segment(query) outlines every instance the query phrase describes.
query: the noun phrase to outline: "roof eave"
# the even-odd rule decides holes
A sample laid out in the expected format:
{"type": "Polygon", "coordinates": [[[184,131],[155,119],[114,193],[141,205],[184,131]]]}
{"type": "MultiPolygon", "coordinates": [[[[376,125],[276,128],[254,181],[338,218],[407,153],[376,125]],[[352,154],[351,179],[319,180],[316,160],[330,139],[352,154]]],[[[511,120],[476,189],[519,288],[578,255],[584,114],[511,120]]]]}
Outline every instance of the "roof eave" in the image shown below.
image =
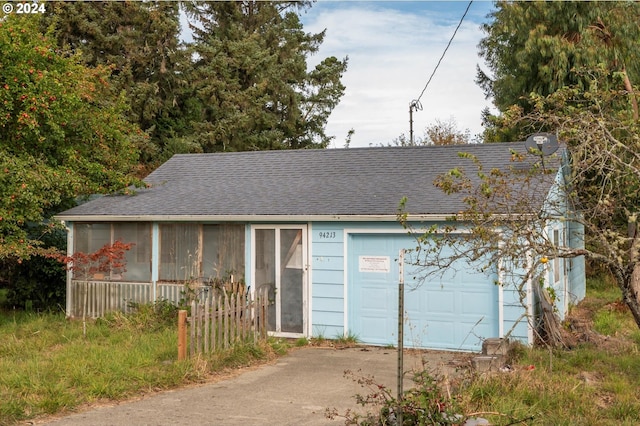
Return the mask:
{"type": "MultiPolygon", "coordinates": [[[[53,218],[63,222],[368,222],[372,221],[393,222],[398,220],[398,215],[344,215],[336,214],[334,215],[63,215],[58,215],[53,218]]],[[[428,221],[439,222],[451,220],[456,214],[410,214],[405,218],[409,221],[428,221]]],[[[500,214],[492,216],[496,219],[511,220],[525,219],[529,214],[513,215],[500,214]]]]}

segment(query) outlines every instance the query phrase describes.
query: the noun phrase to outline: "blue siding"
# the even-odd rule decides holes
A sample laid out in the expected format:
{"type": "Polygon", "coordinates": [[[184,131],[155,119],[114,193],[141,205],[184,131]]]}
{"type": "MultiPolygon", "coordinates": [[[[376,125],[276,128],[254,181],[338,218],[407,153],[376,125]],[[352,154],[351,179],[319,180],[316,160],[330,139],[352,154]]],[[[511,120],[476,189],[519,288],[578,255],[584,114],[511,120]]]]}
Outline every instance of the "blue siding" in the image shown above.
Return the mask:
{"type": "MultiPolygon", "coordinates": [[[[569,286],[569,298],[572,305],[576,304],[586,296],[586,272],[584,255],[568,260],[569,286]]],[[[572,248],[584,249],[584,226],[576,222],[569,222],[568,244],[572,248]]]]}
{"type": "MultiPolygon", "coordinates": [[[[347,290],[344,285],[345,275],[344,242],[345,230],[388,232],[395,236],[406,235],[405,231],[395,222],[324,222],[313,224],[311,234],[311,258],[312,272],[311,295],[312,299],[311,330],[314,336],[332,337],[348,331],[345,322],[345,294],[347,290]]],[[[528,343],[529,331],[525,308],[521,305],[514,285],[506,283],[503,294],[505,308],[503,312],[503,331],[511,332],[510,337],[528,343]]],[[[408,275],[406,281],[407,300],[408,300],[407,310],[418,311],[429,309],[435,312],[445,306],[445,301],[435,302],[437,298],[427,301],[413,297],[418,293],[412,293],[411,288],[415,281],[408,275]]],[[[414,344],[419,340],[417,336],[424,333],[425,325],[419,322],[407,324],[408,331],[414,344]]],[[[430,326],[433,333],[438,329],[444,341],[447,330],[443,323],[440,327],[430,326]]],[[[495,299],[495,315],[497,320],[498,303],[495,299]]],[[[426,227],[431,224],[415,224],[416,227],[426,227]]],[[[497,275],[487,281],[492,283],[497,280],[497,275]]],[[[496,337],[489,334],[485,337],[496,337]]],[[[479,343],[474,341],[473,345],[479,343]]]]}
{"type": "MultiPolygon", "coordinates": [[[[584,257],[580,256],[572,259],[550,259],[546,281],[547,286],[552,287],[556,296],[555,305],[559,316],[563,320],[567,312],[567,308],[584,298],[586,291],[586,281],[584,257]]],[[[545,212],[552,217],[561,217],[562,219],[550,220],[548,230],[551,241],[553,242],[553,229],[560,229],[560,245],[571,248],[584,248],[583,228],[580,224],[571,221],[571,215],[576,213],[570,209],[564,189],[565,183],[564,170],[560,170],[556,176],[556,180],[550,191],[545,207],[545,212]]]]}
{"type": "Polygon", "coordinates": [[[527,344],[534,344],[531,340],[530,326],[534,321],[529,311],[529,307],[533,308],[533,303],[532,294],[529,294],[528,290],[533,284],[526,281],[526,271],[520,261],[515,264],[509,262],[505,259],[501,265],[502,269],[500,280],[503,292],[503,331],[504,337],[508,337],[513,340],[517,340],[527,344]]]}
{"type": "Polygon", "coordinates": [[[311,317],[312,323],[311,332],[314,337],[320,337],[331,338],[344,335],[344,306],[345,302],[344,295],[344,260],[343,225],[336,223],[314,223],[311,232],[311,257],[310,262],[312,267],[311,302],[312,310],[311,317]]]}

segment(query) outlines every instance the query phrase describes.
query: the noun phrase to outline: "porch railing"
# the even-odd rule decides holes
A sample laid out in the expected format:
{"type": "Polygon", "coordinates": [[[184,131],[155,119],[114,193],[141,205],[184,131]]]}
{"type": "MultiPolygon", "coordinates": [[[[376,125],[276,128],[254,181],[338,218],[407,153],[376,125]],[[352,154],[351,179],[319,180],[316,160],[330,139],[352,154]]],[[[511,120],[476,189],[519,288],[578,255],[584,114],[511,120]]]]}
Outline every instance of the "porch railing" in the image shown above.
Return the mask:
{"type": "Polygon", "coordinates": [[[129,312],[131,309],[131,302],[138,303],[147,303],[153,300],[153,288],[151,283],[132,283],[100,281],[72,281],[69,296],[69,305],[67,315],[72,318],[77,317],[81,317],[85,311],[87,317],[96,318],[103,316],[108,312],[117,311],[129,312]]]}
{"type": "Polygon", "coordinates": [[[175,305],[185,304],[185,299],[204,301],[212,290],[211,286],[201,285],[191,290],[189,297],[185,296],[185,284],[159,282],[155,284],[151,283],[108,281],[84,281],[72,280],[70,287],[67,316],[73,318],[82,317],[86,307],[86,316],[92,318],[99,318],[109,312],[118,311],[128,313],[132,311],[132,304],[143,304],[161,300],[165,300],[175,305]]]}

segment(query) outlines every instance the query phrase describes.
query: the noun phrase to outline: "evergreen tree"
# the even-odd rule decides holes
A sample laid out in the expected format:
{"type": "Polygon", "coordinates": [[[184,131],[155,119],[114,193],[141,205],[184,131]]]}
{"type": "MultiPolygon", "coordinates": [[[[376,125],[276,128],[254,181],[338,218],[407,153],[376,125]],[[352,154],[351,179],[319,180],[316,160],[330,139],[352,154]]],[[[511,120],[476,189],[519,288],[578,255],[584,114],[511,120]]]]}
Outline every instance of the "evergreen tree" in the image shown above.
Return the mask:
{"type": "Polygon", "coordinates": [[[346,69],[346,59],[341,61],[333,57],[326,58],[311,71],[307,71],[307,56],[317,52],[325,33],[309,34],[304,32],[297,13],[298,9],[309,5],[297,2],[231,1],[227,2],[196,2],[189,4],[188,10],[191,17],[195,19],[194,31],[196,60],[192,74],[194,95],[201,101],[202,115],[194,127],[198,143],[204,152],[326,147],[332,139],[324,133],[327,118],[345,91],[340,79],[346,69]]]}
{"type": "MultiPolygon", "coordinates": [[[[486,61],[490,74],[478,69],[477,81],[502,114],[515,104],[526,113],[534,108],[528,100],[531,93],[546,96],[566,86],[585,88],[590,84],[590,76],[583,70],[594,70],[603,64],[610,74],[609,82],[619,84],[619,89],[629,91],[629,99],[638,113],[632,85],[640,80],[640,63],[637,59],[637,41],[640,37],[640,2],[497,2],[495,11],[489,16],[493,19],[482,27],[487,36],[480,43],[480,54],[486,61]],[[618,72],[625,77],[620,81],[613,77],[618,72]]],[[[484,136],[488,141],[521,139],[526,134],[540,129],[513,128],[513,122],[500,116],[494,116],[485,111],[484,120],[487,131],[484,136]]]]}

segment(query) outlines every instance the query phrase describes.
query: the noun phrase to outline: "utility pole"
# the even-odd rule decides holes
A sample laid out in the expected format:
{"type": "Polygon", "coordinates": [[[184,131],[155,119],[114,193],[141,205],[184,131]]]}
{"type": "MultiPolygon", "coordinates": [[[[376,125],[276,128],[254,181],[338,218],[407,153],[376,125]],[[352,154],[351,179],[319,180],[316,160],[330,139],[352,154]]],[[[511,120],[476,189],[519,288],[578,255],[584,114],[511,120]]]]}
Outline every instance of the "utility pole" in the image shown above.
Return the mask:
{"type": "Polygon", "coordinates": [[[422,110],[422,106],[419,100],[413,100],[410,104],[409,110],[410,138],[410,146],[414,146],[413,125],[413,111],[416,110],[414,111],[422,110]]]}

